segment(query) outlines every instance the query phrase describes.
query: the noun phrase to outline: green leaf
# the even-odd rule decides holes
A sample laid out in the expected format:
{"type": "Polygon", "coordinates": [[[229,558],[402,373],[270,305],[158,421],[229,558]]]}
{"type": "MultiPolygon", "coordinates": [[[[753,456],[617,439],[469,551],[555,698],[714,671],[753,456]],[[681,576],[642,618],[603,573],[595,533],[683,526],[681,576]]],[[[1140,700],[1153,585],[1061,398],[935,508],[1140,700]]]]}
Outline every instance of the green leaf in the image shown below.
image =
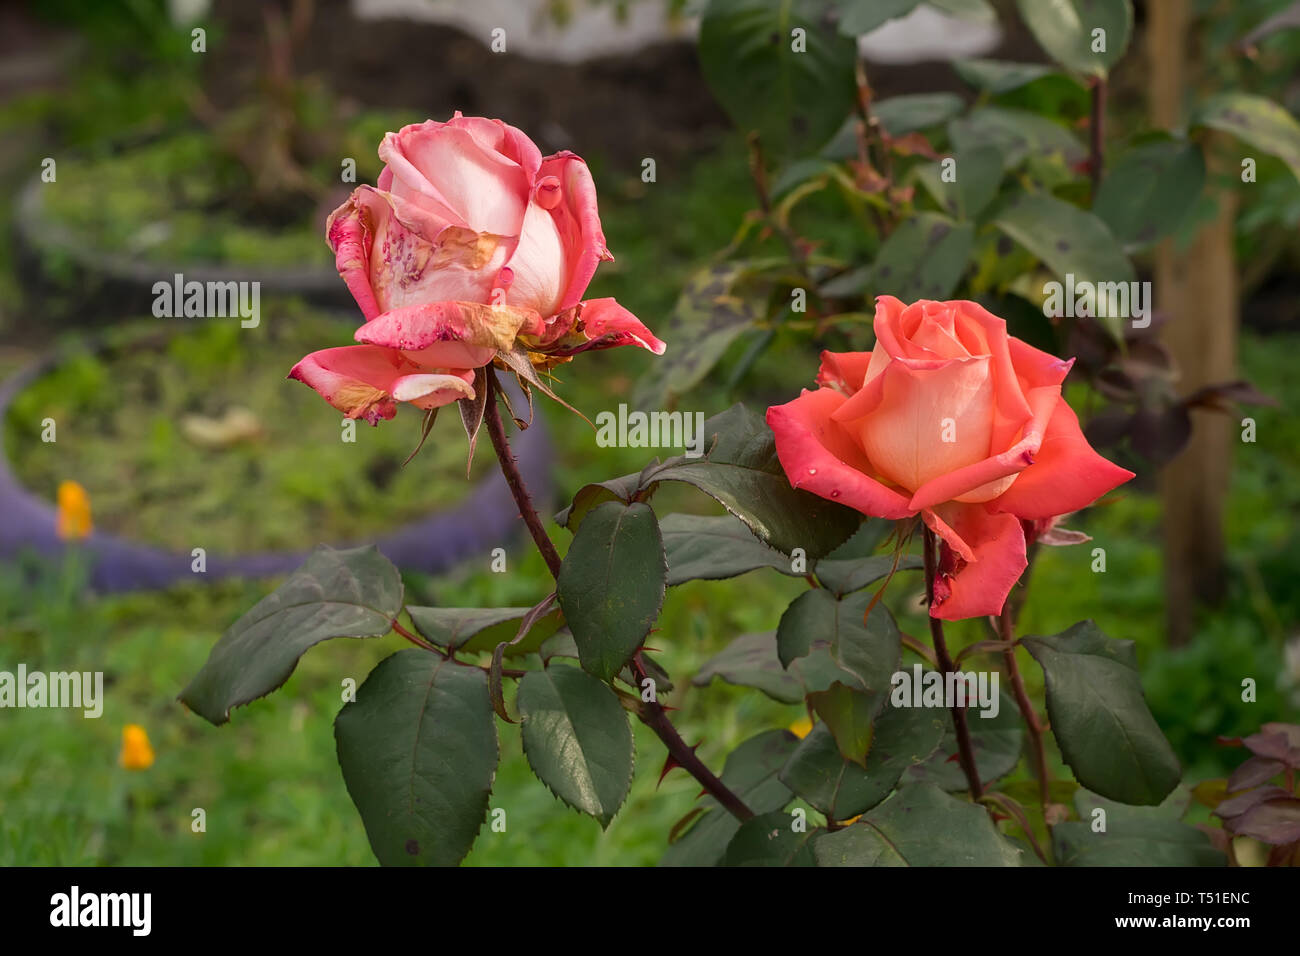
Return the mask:
{"type": "Polygon", "coordinates": [[[762,318],[768,290],[757,285],[752,263],[744,261],[708,266],[691,276],[680,295],[663,335],[675,344],[637,385],[632,404],[641,409],[662,408],[703,380],[722,358],[732,344],[762,318]]]}
{"type": "Polygon", "coordinates": [[[791,559],[762,543],[743,522],[731,515],[709,516],[669,514],[660,523],[669,568],[667,582],[670,587],[694,579],[715,580],[730,578],[760,568],[772,568],[789,576],[799,576],[791,570],[791,559]]]}
{"type": "MultiPolygon", "coordinates": [[[[987,785],[1010,773],[1020,761],[1022,744],[1023,728],[1016,704],[1010,696],[1000,691],[997,717],[982,717],[977,706],[967,710],[967,719],[977,771],[983,784],[987,785]]],[[[945,707],[939,714],[944,724],[944,736],[936,752],[928,760],[908,770],[908,780],[931,783],[948,792],[966,791],[968,783],[957,758],[957,741],[950,711],[945,707]]]]}
{"type": "Polygon", "coordinates": [[[992,95],[1008,92],[1055,73],[1050,67],[1035,63],[1020,63],[990,59],[971,58],[952,62],[952,66],[964,82],[992,95]]]}
{"type": "Polygon", "coordinates": [[[796,832],[793,828],[795,818],[792,814],[780,811],[756,816],[741,825],[727,846],[722,863],[726,866],[815,866],[811,848],[811,840],[822,832],[821,828],[806,829],[806,822],[802,832],[796,832]]]}
{"type": "Polygon", "coordinates": [[[860,513],[792,487],[778,459],[773,436],[763,417],[738,404],[705,421],[705,449],[710,449],[703,458],[675,457],[643,477],[643,481],[679,481],[690,484],[714,498],[733,514],[740,518],[763,542],[786,554],[800,547],[810,559],[823,556],[847,539],[860,524],[860,513]]]}
{"type": "MultiPolygon", "coordinates": [[[[858,689],[881,694],[887,692],[901,657],[901,638],[892,616],[882,603],[877,603],[865,621],[864,616],[874,597],[871,593],[860,591],[838,598],[825,588],[807,590],[791,603],[781,617],[777,631],[777,644],[780,660],[788,668],[795,659],[809,655],[818,645],[827,646],[836,665],[851,677],[858,689]]],[[[827,688],[814,684],[808,690],[819,691],[827,688]]]]}
{"type": "Polygon", "coordinates": [[[946,299],[956,287],[967,267],[974,240],[974,226],[969,223],[956,223],[944,216],[930,212],[918,212],[902,221],[881,247],[873,264],[872,283],[877,293],[889,293],[909,302],[922,298],[939,300],[946,299]]]}
{"type": "Polygon", "coordinates": [[[1181,809],[1172,797],[1159,807],[1131,807],[1113,803],[1081,790],[1074,799],[1082,821],[1065,821],[1052,828],[1053,855],[1058,866],[1224,866],[1227,862],[1225,854],[1212,846],[1206,833],[1180,821],[1181,809]],[[1105,820],[1105,831],[1094,831],[1093,824],[1105,820]],[[1104,810],[1104,818],[1093,814],[1096,808],[1104,810]]]}
{"type": "Polygon", "coordinates": [[[779,778],[797,795],[833,820],[843,821],[874,807],[887,797],[907,769],[927,759],[939,745],[945,726],[942,716],[931,709],[889,707],[877,718],[874,739],[864,767],[843,758],[827,725],[819,722],[805,738],[782,770],[779,778]]]}
{"type": "Polygon", "coordinates": [[[1106,174],[1093,204],[1093,212],[1105,223],[1116,238],[1136,248],[1145,247],[1174,232],[1197,201],[1205,181],[1205,165],[1200,149],[1194,145],[1169,138],[1160,139],[1141,144],[1123,154],[1106,174]]]}
{"type": "Polygon", "coordinates": [[[818,580],[836,596],[843,596],[866,587],[893,573],[920,568],[923,564],[919,556],[907,555],[899,558],[896,567],[894,555],[881,555],[849,560],[841,559],[823,559],[815,564],[815,573],[818,580]]]}
{"type": "Polygon", "coordinates": [[[949,121],[960,114],[965,106],[962,99],[955,94],[940,92],[902,95],[876,101],[872,106],[872,113],[891,136],[898,137],[949,121]]]}
{"type": "Polygon", "coordinates": [[[382,865],[455,865],[469,852],[484,819],[498,760],[498,743],[485,672],[415,648],[395,653],[379,663],[359,689],[356,700],[345,705],[334,722],[338,757],[349,794],[360,813],[373,851],[382,865]]]}
{"type": "Polygon", "coordinates": [[[711,0],[701,19],[698,50],[704,76],[717,99],[742,131],[757,130],[770,156],[811,155],[829,138],[853,107],[856,93],[854,70],[856,47],[853,40],[837,32],[825,0],[711,0]],[[794,29],[805,31],[800,36],[804,49],[796,51],[794,29]]]}
{"type": "Polygon", "coordinates": [[[1182,773],[1176,756],[1149,711],[1142,692],[1133,641],[1110,639],[1091,621],[1084,621],[1053,637],[1027,637],[1021,641],[1044,670],[1049,720],[1063,757],[1081,785],[1101,795],[1126,804],[1157,805],[1177,786],[1182,773]]]}
{"type": "MultiPolygon", "coordinates": [[[[1135,278],[1132,264],[1103,221],[1093,214],[1047,194],[1023,193],[1012,197],[997,213],[994,225],[1038,258],[1064,283],[1071,274],[1077,287],[1080,282],[1089,282],[1095,285],[1132,282],[1135,278]]],[[[1117,339],[1121,337],[1127,316],[1108,315],[1098,317],[1117,339]]]]}
{"type": "Polygon", "coordinates": [[[873,746],[875,730],[875,717],[881,706],[881,699],[879,695],[861,690],[841,680],[834,680],[826,689],[808,693],[808,702],[817,716],[827,726],[843,759],[865,766],[867,756],[873,746]]]}
{"type": "Polygon", "coordinates": [[[630,504],[640,487],[640,473],[635,473],[601,482],[584,485],[579,489],[570,505],[554,517],[558,525],[576,533],[583,519],[592,509],[603,503],[613,501],[621,501],[626,504],[630,504]]]}
{"type": "Polygon", "coordinates": [[[1254,148],[1281,159],[1300,180],[1300,122],[1282,106],[1264,97],[1245,93],[1221,93],[1207,99],[1194,110],[1190,126],[1213,128],[1235,136],[1254,148]]]}
{"type": "Polygon", "coordinates": [[[603,680],[611,680],[641,644],[659,614],[665,591],[667,570],[662,539],[653,510],[644,503],[605,502],[592,509],[582,523],[564,559],[557,582],[558,601],[575,639],[583,669],[603,680]]]}
{"type": "Polygon", "coordinates": [[[1015,168],[1031,156],[1056,157],[1065,168],[1074,168],[1087,158],[1087,151],[1081,142],[1064,126],[1030,111],[994,106],[975,107],[968,115],[952,120],[949,125],[949,135],[955,153],[959,155],[983,146],[992,146],[1000,151],[1007,169],[1015,168]]]}
{"type": "Polygon", "coordinates": [[[995,146],[983,145],[954,156],[953,181],[944,182],[942,161],[917,166],[917,176],[939,205],[950,214],[964,220],[973,220],[987,207],[997,193],[1004,171],[1002,154],[995,146]]]}
{"type": "MultiPolygon", "coordinates": [[[[407,611],[420,634],[432,643],[449,651],[481,652],[493,650],[498,644],[515,638],[524,617],[532,608],[455,608],[408,606],[407,611]]],[[[534,624],[521,642],[506,649],[505,655],[511,657],[534,652],[563,625],[563,618],[557,607],[544,615],[534,624]]]]}
{"type": "Polygon", "coordinates": [[[995,23],[997,19],[996,10],[985,0],[927,0],[929,6],[956,17],[974,22],[995,23]]]}
{"type": "MultiPolygon", "coordinates": [[[[791,791],[779,780],[778,773],[798,744],[798,738],[784,730],[769,730],[747,739],[728,755],[720,779],[729,790],[734,793],[757,815],[775,812],[783,808],[792,798],[791,791]]],[[[741,823],[709,796],[699,800],[705,810],[690,830],[669,847],[659,863],[664,866],[710,866],[721,862],[728,845],[739,829],[741,823]]]]}
{"type": "Polygon", "coordinates": [[[1086,75],[1104,77],[1125,53],[1133,27],[1133,12],[1130,0],[1018,0],[1019,13],[1042,47],[1054,60],[1072,71],[1086,75]]]}
{"type": "Polygon", "coordinates": [[[840,29],[845,35],[854,37],[871,32],[888,21],[908,15],[918,6],[921,0],[845,0],[840,5],[840,29]]]}
{"type": "Polygon", "coordinates": [[[901,637],[889,611],[883,604],[877,604],[863,623],[867,608],[874,598],[870,592],[860,592],[838,599],[822,588],[806,592],[789,605],[778,624],[777,641],[779,659],[801,679],[813,709],[829,727],[844,758],[863,764],[872,744],[874,719],[884,705],[891,679],[901,657],[901,637]]]}
{"type": "Polygon", "coordinates": [[[606,828],[626,798],[631,782],[634,758],[633,739],[625,711],[614,692],[602,682],[576,668],[557,664],[539,671],[529,671],[520,681],[517,704],[522,720],[522,747],[533,771],[551,791],[571,807],[594,817],[606,828]]]}
{"type": "Polygon", "coordinates": [[[323,640],[342,637],[363,638],[386,635],[402,606],[403,587],[398,570],[373,546],[339,550],[323,546],[312,553],[302,567],[291,574],[284,583],[229,627],[214,647],[201,670],[178,698],[195,712],[217,726],[228,721],[231,709],[266,695],[285,684],[303,653],[323,640]]]}
{"type": "Polygon", "coordinates": [[[716,677],[734,685],[754,687],[778,702],[793,704],[800,702],[804,696],[802,684],[782,666],[777,654],[775,631],[741,635],[736,638],[721,652],[705,663],[692,681],[696,686],[705,686],[716,677]]]}
{"type": "Polygon", "coordinates": [[[984,808],[952,797],[930,784],[916,783],[901,788],[889,799],[849,827],[818,837],[812,845],[817,866],[1024,866],[1024,851],[998,832],[984,808]]]}

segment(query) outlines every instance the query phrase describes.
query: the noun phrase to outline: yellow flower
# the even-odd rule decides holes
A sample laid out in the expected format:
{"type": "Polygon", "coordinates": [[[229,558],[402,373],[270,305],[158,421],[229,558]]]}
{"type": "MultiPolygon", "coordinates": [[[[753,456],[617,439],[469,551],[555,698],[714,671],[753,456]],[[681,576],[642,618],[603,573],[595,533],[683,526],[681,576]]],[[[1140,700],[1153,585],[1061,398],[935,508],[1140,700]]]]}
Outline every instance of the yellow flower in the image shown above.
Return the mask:
{"type": "Polygon", "coordinates": [[[800,739],[805,738],[812,728],[813,723],[809,717],[804,717],[789,725],[788,730],[800,739]]]}
{"type": "Polygon", "coordinates": [[[57,535],[64,540],[78,540],[88,537],[92,530],[91,510],[88,496],[84,488],[75,481],[65,480],[58,486],[57,497],[58,510],[57,519],[57,535]]]}
{"type": "Polygon", "coordinates": [[[155,757],[154,752],[144,728],[135,724],[128,724],[123,729],[123,741],[119,762],[123,768],[130,770],[145,770],[153,765],[155,757]]]}

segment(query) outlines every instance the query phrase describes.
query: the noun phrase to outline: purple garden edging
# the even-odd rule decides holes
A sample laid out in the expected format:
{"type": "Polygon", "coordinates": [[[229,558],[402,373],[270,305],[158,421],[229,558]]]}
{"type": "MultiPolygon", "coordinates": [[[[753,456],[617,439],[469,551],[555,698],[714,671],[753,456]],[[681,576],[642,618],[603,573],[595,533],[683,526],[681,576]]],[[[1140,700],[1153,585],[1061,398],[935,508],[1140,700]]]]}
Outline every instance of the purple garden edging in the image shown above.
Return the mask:
{"type": "MultiPolygon", "coordinates": [[[[515,538],[523,529],[516,504],[502,475],[495,470],[475,485],[470,495],[447,511],[436,513],[375,540],[338,543],[340,547],[372,543],[400,569],[432,574],[444,571],[461,561],[515,538]]],[[[126,540],[110,533],[97,531],[77,545],[91,556],[90,584],[97,590],[109,592],[160,588],[194,577],[191,553],[175,552],[126,540]]],[[[55,558],[68,546],[56,534],[57,513],[53,506],[24,489],[11,470],[6,456],[0,454],[0,560],[12,560],[24,551],[55,558]]],[[[223,556],[206,555],[206,578],[274,576],[292,571],[304,562],[312,549],[223,556]]],[[[551,495],[551,444],[539,415],[513,443],[520,470],[535,497],[545,500],[551,495]]],[[[63,356],[58,351],[26,367],[0,385],[0,420],[20,390],[57,365],[63,356]]],[[[512,381],[500,381],[517,405],[525,401],[512,381]]],[[[458,430],[453,440],[465,440],[458,430]]]]}

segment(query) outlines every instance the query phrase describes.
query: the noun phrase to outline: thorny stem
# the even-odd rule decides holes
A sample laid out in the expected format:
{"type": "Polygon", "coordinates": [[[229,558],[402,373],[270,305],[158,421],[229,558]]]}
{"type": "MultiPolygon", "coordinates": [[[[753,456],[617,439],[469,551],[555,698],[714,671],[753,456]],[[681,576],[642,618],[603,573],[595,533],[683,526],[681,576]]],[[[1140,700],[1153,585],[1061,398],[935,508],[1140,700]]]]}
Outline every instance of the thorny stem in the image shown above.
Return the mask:
{"type": "MultiPolygon", "coordinates": [[[[1027,725],[1031,741],[1034,772],[1039,784],[1040,799],[1045,813],[1049,802],[1050,792],[1049,788],[1050,780],[1045,753],[1043,726],[1028,696],[1018,665],[1015,646],[1011,646],[1004,653],[1004,659],[1011,681],[1017,705],[1027,725]]],[[[1013,644],[1015,628],[1014,612],[1010,599],[998,619],[999,633],[1003,641],[1013,644]]]]}
{"type": "Polygon", "coordinates": [[[407,630],[395,620],[391,624],[391,629],[398,634],[415,645],[424,649],[445,657],[449,656],[444,651],[407,630]]]}
{"type": "MultiPolygon", "coordinates": [[[[409,631],[395,620],[391,624],[391,629],[416,646],[438,655],[446,660],[455,660],[454,655],[426,641],[409,631]]],[[[501,671],[502,676],[516,678],[522,678],[527,671],[506,668],[501,671]]],[[[486,672],[489,668],[481,665],[480,669],[486,672]]]]}
{"type": "MultiPolygon", "coordinates": [[[[642,722],[654,732],[665,745],[673,761],[685,770],[734,817],[743,822],[755,817],[753,811],[715,775],[708,768],[684,741],[672,723],[662,705],[656,699],[648,702],[643,701],[637,712],[642,722]]],[[[638,658],[634,658],[631,667],[638,686],[648,679],[643,666],[638,658]]]]}
{"type": "MultiPolygon", "coordinates": [[[[534,507],[510,447],[496,402],[497,385],[494,373],[489,366],[485,379],[488,390],[485,408],[485,421],[496,456],[523,519],[552,576],[558,580],[561,560],[534,507]]],[[[642,703],[637,712],[639,717],[664,743],[673,761],[688,772],[729,812],[742,822],[752,818],[754,814],[737,795],[730,790],[714,775],[680,736],[661,704],[652,701],[642,703]]],[[[631,666],[639,687],[646,678],[645,670],[635,657],[631,666]]]]}
{"type": "Polygon", "coordinates": [[[497,385],[494,372],[489,365],[486,371],[485,384],[487,392],[484,415],[491,442],[501,469],[527,528],[553,577],[558,578],[561,565],[561,560],[534,507],[508,441],[496,401],[497,385]]]}
{"type": "MultiPolygon", "coordinates": [[[[972,799],[977,800],[984,794],[976,766],[964,706],[953,705],[951,709],[958,745],[959,761],[967,779],[972,799]]],[[[924,529],[923,547],[925,567],[926,593],[929,604],[933,607],[937,563],[936,556],[936,542],[934,533],[927,525],[924,529]]],[[[929,616],[930,628],[937,661],[946,683],[948,674],[956,671],[945,641],[942,622],[939,618],[929,616]]]]}
{"type": "Polygon", "coordinates": [[[1090,149],[1089,170],[1092,186],[1092,196],[1094,203],[1101,183],[1104,158],[1104,133],[1107,91],[1107,80],[1103,77],[1096,77],[1091,85],[1090,149]]]}

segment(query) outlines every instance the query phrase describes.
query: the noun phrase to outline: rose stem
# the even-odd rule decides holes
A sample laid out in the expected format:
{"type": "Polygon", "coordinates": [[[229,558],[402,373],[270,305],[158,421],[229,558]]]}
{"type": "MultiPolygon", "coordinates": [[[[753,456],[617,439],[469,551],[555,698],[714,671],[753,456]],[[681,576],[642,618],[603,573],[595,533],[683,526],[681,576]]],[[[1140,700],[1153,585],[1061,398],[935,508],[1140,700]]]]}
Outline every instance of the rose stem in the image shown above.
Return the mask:
{"type": "Polygon", "coordinates": [[[1092,198],[1094,203],[1101,183],[1104,154],[1104,132],[1107,91],[1107,83],[1105,77],[1096,77],[1091,85],[1090,151],[1089,170],[1092,186],[1092,198]]]}
{"type": "MultiPolygon", "coordinates": [[[[1046,761],[1043,731],[1043,726],[1028,696],[1016,657],[1016,649],[1013,645],[1004,652],[1004,660],[1009,673],[1018,707],[1027,725],[1032,745],[1032,757],[1035,775],[1039,783],[1040,798],[1045,812],[1050,798],[1049,784],[1050,780],[1046,761]]],[[[1009,644],[1015,641],[1015,624],[1012,603],[1009,599],[998,618],[1000,639],[1009,644]]]]}
{"type": "MultiPolygon", "coordinates": [[[[967,779],[972,798],[977,800],[984,794],[976,766],[964,706],[953,705],[951,709],[959,750],[959,761],[967,779]]],[[[936,573],[936,544],[934,532],[925,525],[923,543],[927,600],[933,607],[936,573]]],[[[947,675],[955,671],[944,637],[942,621],[931,615],[929,619],[931,633],[938,663],[946,682],[947,675]]]]}
{"type": "MultiPolygon", "coordinates": [[[[558,580],[561,560],[534,507],[509,445],[496,400],[497,385],[494,372],[490,366],[486,369],[485,381],[488,392],[485,405],[485,419],[492,445],[504,476],[527,527],[552,576],[558,580]]],[[[732,815],[743,822],[754,817],[754,812],[715,775],[707,767],[681,737],[661,704],[656,700],[644,703],[637,712],[642,722],[654,732],[664,744],[674,762],[685,770],[732,815]]],[[[639,686],[647,677],[639,659],[634,657],[631,668],[639,686]]]]}
{"type": "Polygon", "coordinates": [[[549,537],[535,509],[509,444],[496,402],[497,383],[493,369],[487,365],[485,373],[485,418],[491,442],[503,474],[525,523],[552,576],[558,578],[561,565],[561,559],[549,537]]]}

